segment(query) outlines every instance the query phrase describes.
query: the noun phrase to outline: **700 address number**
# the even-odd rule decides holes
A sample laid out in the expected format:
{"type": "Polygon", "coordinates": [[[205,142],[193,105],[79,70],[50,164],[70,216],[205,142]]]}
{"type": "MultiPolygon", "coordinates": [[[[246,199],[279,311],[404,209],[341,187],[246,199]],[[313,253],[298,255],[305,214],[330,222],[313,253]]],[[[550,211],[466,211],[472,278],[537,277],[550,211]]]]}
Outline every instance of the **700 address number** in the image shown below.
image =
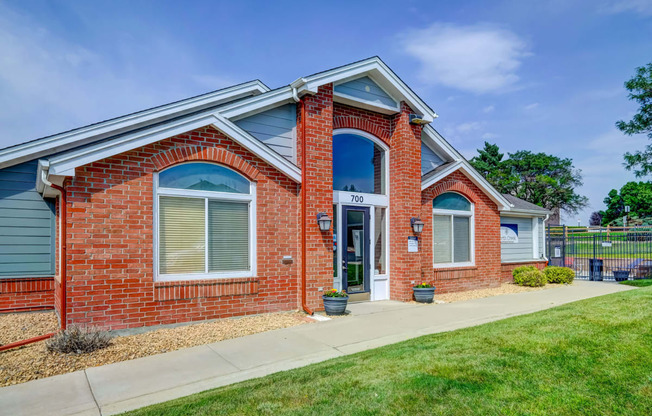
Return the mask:
{"type": "Polygon", "coordinates": [[[364,197],[359,195],[351,195],[351,202],[358,203],[363,203],[364,201],[364,197]]]}

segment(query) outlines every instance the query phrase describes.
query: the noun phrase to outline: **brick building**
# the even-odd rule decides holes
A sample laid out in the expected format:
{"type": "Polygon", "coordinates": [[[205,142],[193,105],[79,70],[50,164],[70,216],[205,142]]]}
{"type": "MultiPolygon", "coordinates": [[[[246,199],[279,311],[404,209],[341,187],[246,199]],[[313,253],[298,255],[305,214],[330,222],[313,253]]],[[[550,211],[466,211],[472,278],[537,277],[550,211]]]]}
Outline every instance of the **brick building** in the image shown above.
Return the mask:
{"type": "Polygon", "coordinates": [[[549,211],[496,192],[431,125],[437,115],[378,58],[372,58],[302,78],[273,91],[257,80],[0,150],[0,312],[55,309],[65,324],[92,324],[114,329],[190,321],[302,308],[309,311],[322,309],[321,292],[332,287],[347,289],[354,301],[411,300],[414,282],[433,282],[439,293],[494,286],[511,278],[511,270],[519,264],[545,265],[543,221],[549,211]]]}

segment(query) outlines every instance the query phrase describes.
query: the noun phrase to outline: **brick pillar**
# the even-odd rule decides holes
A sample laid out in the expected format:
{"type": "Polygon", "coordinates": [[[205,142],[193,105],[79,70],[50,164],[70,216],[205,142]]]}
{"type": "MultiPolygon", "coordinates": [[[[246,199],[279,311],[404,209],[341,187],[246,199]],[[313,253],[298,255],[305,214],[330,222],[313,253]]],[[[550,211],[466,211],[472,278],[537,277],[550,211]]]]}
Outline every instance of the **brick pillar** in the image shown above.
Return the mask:
{"type": "Polygon", "coordinates": [[[412,299],[412,281],[417,281],[421,279],[421,255],[422,249],[420,240],[419,252],[408,253],[408,236],[414,236],[410,223],[411,217],[418,217],[420,213],[421,191],[420,179],[421,153],[421,127],[409,124],[409,114],[413,112],[403,101],[401,107],[401,113],[395,116],[390,141],[390,248],[390,299],[405,301],[412,299]]]}
{"type": "Polygon", "coordinates": [[[333,237],[332,228],[327,232],[320,231],[316,218],[317,213],[326,212],[333,219],[332,148],[333,111],[332,84],[320,86],[317,95],[307,95],[302,98],[305,109],[305,120],[299,120],[298,129],[301,133],[302,123],[305,123],[305,138],[299,136],[299,148],[301,148],[301,140],[306,140],[306,155],[299,153],[299,158],[306,157],[306,170],[303,174],[306,193],[306,242],[306,265],[307,303],[310,308],[319,310],[324,308],[318,288],[327,289],[333,287],[333,254],[332,245],[333,237]]]}

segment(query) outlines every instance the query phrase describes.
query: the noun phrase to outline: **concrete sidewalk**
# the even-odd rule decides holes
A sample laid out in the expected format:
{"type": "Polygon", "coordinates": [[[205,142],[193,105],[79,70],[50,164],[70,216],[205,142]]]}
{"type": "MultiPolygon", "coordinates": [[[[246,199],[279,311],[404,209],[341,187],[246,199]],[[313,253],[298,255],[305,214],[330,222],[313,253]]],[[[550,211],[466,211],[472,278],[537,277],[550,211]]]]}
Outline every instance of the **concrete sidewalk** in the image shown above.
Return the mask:
{"type": "Polygon", "coordinates": [[[446,304],[418,305],[390,301],[361,303],[349,305],[351,316],[344,318],[272,331],[148,357],[127,361],[34,381],[0,389],[0,415],[111,415],[218,387],[397,342],[424,335],[467,327],[549,308],[574,301],[632,289],[631,287],[605,282],[580,282],[571,286],[446,304]]]}

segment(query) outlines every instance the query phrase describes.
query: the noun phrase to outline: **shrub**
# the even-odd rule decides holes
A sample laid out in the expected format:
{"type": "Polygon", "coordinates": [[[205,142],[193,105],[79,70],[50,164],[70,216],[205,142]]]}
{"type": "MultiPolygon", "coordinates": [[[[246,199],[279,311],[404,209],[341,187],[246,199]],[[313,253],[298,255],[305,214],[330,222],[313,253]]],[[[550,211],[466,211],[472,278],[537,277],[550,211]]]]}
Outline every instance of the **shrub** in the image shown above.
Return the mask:
{"type": "Polygon", "coordinates": [[[80,354],[84,353],[88,353],[105,348],[111,344],[111,337],[107,332],[91,327],[84,327],[73,325],[49,339],[46,344],[47,350],[51,352],[70,353],[80,354]]]}
{"type": "Polygon", "coordinates": [[[575,275],[574,271],[570,268],[566,267],[549,266],[544,269],[544,273],[549,283],[556,283],[569,284],[573,282],[575,275]]]}
{"type": "Polygon", "coordinates": [[[519,285],[524,286],[537,287],[544,286],[547,282],[545,274],[534,266],[523,266],[515,269],[513,273],[514,277],[514,282],[519,285]]]}
{"type": "Polygon", "coordinates": [[[531,266],[521,266],[514,269],[512,273],[513,273],[514,281],[517,282],[517,281],[523,273],[533,270],[539,270],[534,266],[529,265],[531,266]]]}

